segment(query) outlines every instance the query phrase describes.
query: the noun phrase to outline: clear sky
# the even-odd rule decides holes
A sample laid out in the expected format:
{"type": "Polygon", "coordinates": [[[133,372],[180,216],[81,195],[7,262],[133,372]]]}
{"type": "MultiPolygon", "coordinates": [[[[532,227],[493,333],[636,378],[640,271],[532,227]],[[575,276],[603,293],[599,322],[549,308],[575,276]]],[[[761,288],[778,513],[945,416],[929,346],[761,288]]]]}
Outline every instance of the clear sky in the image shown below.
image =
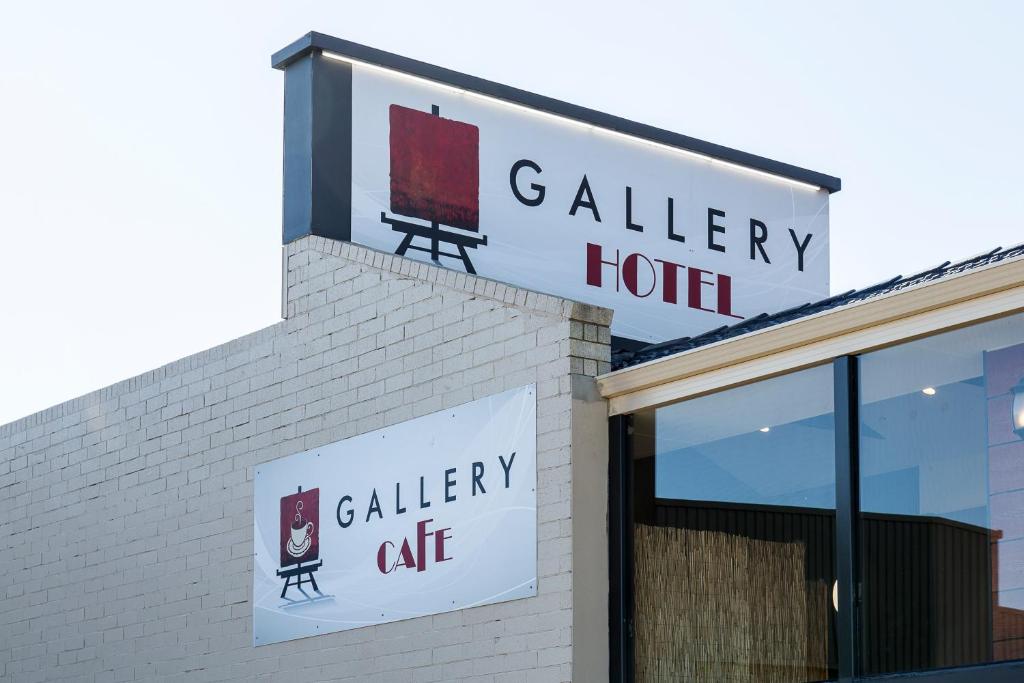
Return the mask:
{"type": "Polygon", "coordinates": [[[7,5],[0,23],[0,267],[0,419],[3,423],[268,325],[279,320],[282,74],[269,68],[270,54],[312,29],[843,178],[843,190],[831,199],[832,289],[837,292],[1024,240],[1024,192],[1019,189],[1024,155],[1023,2],[552,2],[244,2],[179,0],[171,2],[24,2],[7,5]]]}

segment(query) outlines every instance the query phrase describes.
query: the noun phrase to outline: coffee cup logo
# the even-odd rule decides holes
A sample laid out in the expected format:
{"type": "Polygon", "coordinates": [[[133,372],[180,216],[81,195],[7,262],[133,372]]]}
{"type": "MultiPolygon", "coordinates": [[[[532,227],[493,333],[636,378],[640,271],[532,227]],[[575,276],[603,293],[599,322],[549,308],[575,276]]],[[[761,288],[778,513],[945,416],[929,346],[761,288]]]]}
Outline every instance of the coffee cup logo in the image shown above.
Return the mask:
{"type": "Polygon", "coordinates": [[[280,554],[282,567],[317,560],[319,555],[318,531],[319,523],[319,489],[316,488],[282,497],[280,501],[281,521],[281,541],[280,554]]]}
{"type": "Polygon", "coordinates": [[[308,550],[311,539],[311,535],[315,526],[312,522],[309,522],[302,517],[303,502],[300,499],[296,504],[296,513],[294,517],[294,521],[291,527],[291,535],[290,542],[286,545],[286,551],[293,557],[301,557],[308,550]]]}

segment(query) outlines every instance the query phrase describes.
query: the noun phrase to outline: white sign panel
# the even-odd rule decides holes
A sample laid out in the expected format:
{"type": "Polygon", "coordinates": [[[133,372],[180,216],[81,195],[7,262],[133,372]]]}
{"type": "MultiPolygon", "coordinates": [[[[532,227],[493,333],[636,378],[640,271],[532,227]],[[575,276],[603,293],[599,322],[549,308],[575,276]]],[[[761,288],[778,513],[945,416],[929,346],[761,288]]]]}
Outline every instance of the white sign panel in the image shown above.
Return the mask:
{"type": "Polygon", "coordinates": [[[254,644],[260,645],[536,595],[536,402],[534,386],[527,386],[257,466],[254,491],[254,644]]]}
{"type": "Polygon", "coordinates": [[[441,264],[519,286],[614,309],[612,333],[639,340],[658,341],[696,334],[764,312],[773,312],[829,295],[828,191],[803,184],[388,70],[356,63],[352,67],[352,242],[441,264]]]}

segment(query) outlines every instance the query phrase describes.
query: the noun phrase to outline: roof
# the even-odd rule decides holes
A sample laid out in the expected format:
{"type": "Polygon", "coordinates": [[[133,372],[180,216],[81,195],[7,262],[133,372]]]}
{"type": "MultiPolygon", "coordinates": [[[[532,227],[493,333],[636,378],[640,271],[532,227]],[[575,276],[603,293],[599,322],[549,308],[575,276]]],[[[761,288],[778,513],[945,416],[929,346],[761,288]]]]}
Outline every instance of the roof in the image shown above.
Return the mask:
{"type": "Polygon", "coordinates": [[[616,370],[640,364],[795,320],[946,278],[996,263],[1024,256],[1024,244],[1005,249],[1000,247],[954,264],[948,261],[930,269],[908,277],[898,276],[866,288],[852,290],[815,302],[810,302],[772,314],[764,313],[747,319],[734,325],[720,327],[692,337],[685,337],[629,350],[622,348],[612,350],[612,369],[616,370]]]}

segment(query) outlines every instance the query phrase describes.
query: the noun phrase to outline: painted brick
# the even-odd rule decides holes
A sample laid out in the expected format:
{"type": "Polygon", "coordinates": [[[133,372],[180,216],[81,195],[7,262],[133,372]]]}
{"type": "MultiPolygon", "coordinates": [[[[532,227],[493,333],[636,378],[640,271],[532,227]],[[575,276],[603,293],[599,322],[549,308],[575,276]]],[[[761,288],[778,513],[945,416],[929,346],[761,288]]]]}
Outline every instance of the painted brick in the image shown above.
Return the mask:
{"type": "Polygon", "coordinates": [[[572,373],[593,375],[607,368],[610,312],[348,244],[308,236],[285,246],[286,321],[0,427],[0,678],[15,680],[243,680],[454,681],[522,682],[565,681],[573,679],[572,469],[572,373]],[[252,479],[258,463],[532,382],[538,385],[538,597],[256,648],[251,647],[252,479]]]}

